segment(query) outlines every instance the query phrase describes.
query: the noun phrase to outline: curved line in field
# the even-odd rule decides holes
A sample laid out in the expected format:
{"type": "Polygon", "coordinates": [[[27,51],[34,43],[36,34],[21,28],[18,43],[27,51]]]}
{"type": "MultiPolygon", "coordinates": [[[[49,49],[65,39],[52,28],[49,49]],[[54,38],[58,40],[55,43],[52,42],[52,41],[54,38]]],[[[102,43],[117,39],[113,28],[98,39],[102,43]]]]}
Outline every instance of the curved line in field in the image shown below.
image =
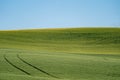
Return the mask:
{"type": "Polygon", "coordinates": [[[3,55],[5,56],[3,56],[6,61],[7,62],[12,66],[17,69],[28,75],[32,75],[31,74],[24,70],[18,67],[8,60],[5,54],[3,55]]]}
{"type": "Polygon", "coordinates": [[[31,64],[24,60],[17,54],[17,57],[23,62],[28,65],[41,72],[45,74],[54,78],[59,78],[55,76],[50,74],[47,72],[31,64]]]}

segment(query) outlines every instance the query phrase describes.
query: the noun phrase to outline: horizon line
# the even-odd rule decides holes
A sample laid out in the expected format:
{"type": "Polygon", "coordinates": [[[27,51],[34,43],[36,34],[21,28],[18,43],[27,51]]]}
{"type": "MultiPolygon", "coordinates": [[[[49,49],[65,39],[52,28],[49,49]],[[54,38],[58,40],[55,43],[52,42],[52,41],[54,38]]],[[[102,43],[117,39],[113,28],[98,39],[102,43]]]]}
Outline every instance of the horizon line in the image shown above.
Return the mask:
{"type": "Polygon", "coordinates": [[[99,26],[95,26],[97,27],[91,26],[92,27],[88,26],[90,27],[56,27],[56,28],[54,27],[50,27],[46,28],[48,27],[35,28],[22,28],[10,29],[0,29],[0,31],[13,31],[26,30],[38,30],[51,29],[70,29],[83,28],[120,28],[119,26],[115,27],[117,26],[101,26],[103,27],[99,26]]]}

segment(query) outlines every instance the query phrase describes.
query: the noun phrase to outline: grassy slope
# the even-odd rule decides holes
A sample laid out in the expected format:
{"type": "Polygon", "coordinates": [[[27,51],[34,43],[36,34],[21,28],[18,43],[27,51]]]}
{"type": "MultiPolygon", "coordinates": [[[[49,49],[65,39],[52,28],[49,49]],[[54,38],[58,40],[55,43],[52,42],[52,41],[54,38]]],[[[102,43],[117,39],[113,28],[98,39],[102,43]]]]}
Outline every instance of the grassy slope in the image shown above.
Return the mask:
{"type": "Polygon", "coordinates": [[[2,48],[5,47],[5,48],[9,47],[14,48],[28,49],[48,51],[66,52],[83,53],[81,52],[85,53],[89,52],[94,53],[103,51],[105,53],[119,53],[119,51],[120,51],[118,47],[120,47],[120,29],[118,28],[109,28],[111,29],[105,28],[100,28],[102,29],[94,28],[91,29],[87,28],[88,29],[84,28],[80,29],[54,29],[36,30],[30,30],[12,31],[1,31],[0,34],[0,43],[2,48]]]}
{"type": "Polygon", "coordinates": [[[0,80],[22,80],[20,79],[27,80],[59,80],[56,78],[54,78],[42,72],[37,70],[23,62],[17,57],[17,53],[23,59],[29,63],[43,70],[44,70],[50,74],[58,77],[62,79],[63,80],[111,80],[119,80],[120,78],[120,71],[119,73],[120,65],[120,54],[119,56],[120,50],[120,28],[76,28],[74,29],[53,29],[33,30],[28,30],[8,31],[0,31],[0,65],[1,63],[0,70],[0,80]],[[7,59],[20,68],[23,69],[31,74],[30,76],[24,73],[10,65],[4,58],[4,54],[6,54],[7,59]],[[66,54],[66,53],[70,53],[71,54],[66,54]],[[72,54],[75,53],[77,54],[72,54]]]}

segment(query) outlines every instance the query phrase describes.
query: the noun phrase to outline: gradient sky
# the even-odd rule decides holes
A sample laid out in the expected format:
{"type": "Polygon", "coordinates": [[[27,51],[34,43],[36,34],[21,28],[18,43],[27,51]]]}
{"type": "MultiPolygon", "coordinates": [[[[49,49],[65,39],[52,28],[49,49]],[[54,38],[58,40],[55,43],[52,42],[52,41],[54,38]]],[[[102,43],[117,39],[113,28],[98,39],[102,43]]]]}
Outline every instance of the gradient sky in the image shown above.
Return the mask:
{"type": "Polygon", "coordinates": [[[99,27],[97,26],[106,27],[110,26],[113,27],[119,27],[120,25],[120,0],[0,0],[0,29],[18,29],[37,28],[47,28],[66,27],[99,27]]]}

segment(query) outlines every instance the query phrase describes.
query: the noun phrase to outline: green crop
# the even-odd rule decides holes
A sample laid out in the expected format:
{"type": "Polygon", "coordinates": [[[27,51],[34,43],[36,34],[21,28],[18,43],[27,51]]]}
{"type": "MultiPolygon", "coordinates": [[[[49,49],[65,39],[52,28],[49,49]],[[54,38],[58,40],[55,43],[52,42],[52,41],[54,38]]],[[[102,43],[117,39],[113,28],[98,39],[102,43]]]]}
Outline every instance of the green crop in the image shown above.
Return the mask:
{"type": "Polygon", "coordinates": [[[0,80],[120,80],[120,28],[70,28],[68,29],[47,29],[25,30],[20,30],[4,31],[0,31],[0,80]]]}

